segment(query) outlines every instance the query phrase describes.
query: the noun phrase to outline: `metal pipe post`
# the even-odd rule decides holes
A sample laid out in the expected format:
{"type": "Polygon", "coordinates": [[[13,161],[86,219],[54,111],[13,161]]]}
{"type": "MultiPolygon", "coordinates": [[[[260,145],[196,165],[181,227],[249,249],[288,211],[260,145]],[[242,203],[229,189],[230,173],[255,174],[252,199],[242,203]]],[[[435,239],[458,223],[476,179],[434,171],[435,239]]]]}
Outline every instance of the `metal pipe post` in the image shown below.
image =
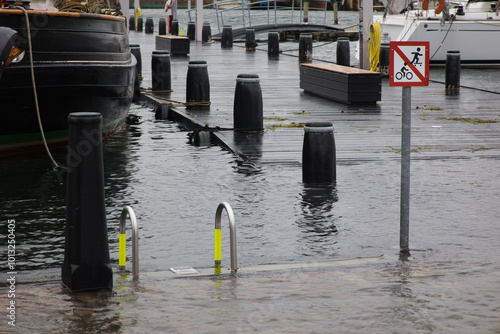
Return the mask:
{"type": "Polygon", "coordinates": [[[411,140],[411,86],[402,87],[402,133],[401,156],[401,189],[400,212],[400,248],[402,252],[409,252],[409,213],[410,191],[410,162],[411,140]]]}

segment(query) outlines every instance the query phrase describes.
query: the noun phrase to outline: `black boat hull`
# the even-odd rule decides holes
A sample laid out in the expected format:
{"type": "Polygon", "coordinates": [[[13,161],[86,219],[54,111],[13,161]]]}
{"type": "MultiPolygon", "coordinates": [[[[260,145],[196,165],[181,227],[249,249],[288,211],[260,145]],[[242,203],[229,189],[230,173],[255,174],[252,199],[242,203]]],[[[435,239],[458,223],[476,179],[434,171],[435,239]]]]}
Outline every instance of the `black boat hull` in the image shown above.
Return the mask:
{"type": "MultiPolygon", "coordinates": [[[[44,12],[30,13],[30,27],[33,52],[34,80],[37,93],[40,116],[44,132],[49,142],[57,142],[67,140],[67,116],[73,112],[101,112],[103,119],[103,132],[112,131],[125,120],[133,98],[136,60],[131,54],[128,42],[128,35],[124,19],[99,15],[49,12],[53,15],[48,15],[44,12]]],[[[22,61],[5,68],[0,82],[0,150],[20,148],[42,143],[35,102],[30,63],[30,55],[27,51],[22,61]]],[[[12,10],[0,10],[0,26],[7,26],[17,31],[21,37],[18,41],[18,46],[28,51],[27,29],[22,11],[12,10]]]]}

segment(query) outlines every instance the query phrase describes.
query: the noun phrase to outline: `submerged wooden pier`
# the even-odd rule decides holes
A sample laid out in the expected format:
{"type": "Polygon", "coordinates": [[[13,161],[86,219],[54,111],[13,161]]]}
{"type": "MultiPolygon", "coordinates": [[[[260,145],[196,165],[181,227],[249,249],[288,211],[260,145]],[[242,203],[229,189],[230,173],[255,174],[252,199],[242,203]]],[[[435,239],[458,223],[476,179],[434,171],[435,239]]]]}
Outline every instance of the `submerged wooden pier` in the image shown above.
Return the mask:
{"type": "MultiPolygon", "coordinates": [[[[185,101],[187,65],[190,60],[207,60],[210,83],[211,105],[209,110],[188,109],[174,104],[173,110],[180,115],[184,115],[187,127],[194,123],[212,130],[224,145],[255,165],[272,164],[300,165],[303,139],[303,124],[312,121],[332,121],[334,126],[338,164],[347,164],[400,158],[402,94],[400,87],[390,87],[387,77],[382,79],[382,100],[372,105],[348,105],[306,93],[300,87],[298,58],[292,54],[280,55],[279,59],[267,57],[267,46],[259,46],[255,52],[246,52],[242,46],[222,50],[219,43],[205,44],[192,42],[189,57],[171,57],[172,92],[156,98],[146,97],[152,104],[167,103],[163,98],[179,101],[185,101]],[[233,106],[236,77],[242,73],[258,74],[262,88],[265,131],[249,133],[231,131],[233,124],[233,106]]],[[[445,96],[444,69],[431,69],[431,84],[427,87],[414,87],[412,91],[412,159],[459,159],[476,157],[500,159],[500,107],[497,102],[500,98],[500,88],[494,84],[500,70],[463,70],[460,95],[445,96]]],[[[135,32],[130,32],[131,41],[141,45],[143,61],[143,88],[151,87],[150,56],[154,48],[154,37],[135,32]]],[[[326,62],[313,59],[313,64],[326,62]]]]}

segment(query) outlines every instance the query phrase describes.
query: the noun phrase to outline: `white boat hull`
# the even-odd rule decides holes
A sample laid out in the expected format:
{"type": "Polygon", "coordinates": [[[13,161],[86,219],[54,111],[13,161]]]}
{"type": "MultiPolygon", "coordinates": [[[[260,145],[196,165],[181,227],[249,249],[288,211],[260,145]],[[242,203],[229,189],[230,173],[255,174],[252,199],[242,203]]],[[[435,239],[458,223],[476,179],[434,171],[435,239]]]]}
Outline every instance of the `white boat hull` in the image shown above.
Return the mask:
{"type": "Polygon", "coordinates": [[[384,42],[384,37],[394,41],[430,41],[430,65],[445,65],[447,51],[460,50],[462,66],[481,67],[500,67],[500,17],[493,12],[471,12],[461,16],[457,15],[453,21],[440,19],[440,16],[434,14],[433,10],[426,11],[416,11],[404,14],[388,15],[385,18],[374,16],[374,22],[379,22],[381,26],[382,42],[384,42]]]}

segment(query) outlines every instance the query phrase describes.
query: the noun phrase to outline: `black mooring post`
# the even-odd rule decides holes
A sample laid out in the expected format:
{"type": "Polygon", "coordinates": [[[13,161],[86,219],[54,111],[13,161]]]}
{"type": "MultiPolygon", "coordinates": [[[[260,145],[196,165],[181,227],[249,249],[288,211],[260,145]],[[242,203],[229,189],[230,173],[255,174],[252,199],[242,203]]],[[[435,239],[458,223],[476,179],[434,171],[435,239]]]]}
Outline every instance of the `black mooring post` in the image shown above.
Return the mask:
{"type": "Polygon", "coordinates": [[[189,40],[195,40],[196,30],[196,26],[195,22],[192,22],[192,21],[188,23],[187,33],[189,40]]]}
{"type": "Polygon", "coordinates": [[[151,62],[152,78],[152,91],[167,91],[171,90],[171,64],[170,53],[167,51],[153,51],[152,56],[151,62]]]}
{"type": "Polygon", "coordinates": [[[301,33],[299,37],[299,62],[304,63],[312,62],[313,42],[311,33],[301,33]]]}
{"type": "Polygon", "coordinates": [[[210,42],[212,38],[211,33],[211,27],[209,22],[204,22],[202,28],[202,43],[206,43],[210,42]]]}
{"type": "Polygon", "coordinates": [[[230,25],[225,25],[223,28],[222,34],[221,37],[221,48],[232,48],[233,46],[233,37],[232,26],[230,25]]]}
{"type": "Polygon", "coordinates": [[[134,31],[135,29],[135,17],[134,15],[130,15],[129,22],[129,29],[130,31],[134,31]]]}
{"type": "Polygon", "coordinates": [[[259,76],[255,74],[238,74],[236,82],[233,113],[234,129],[237,130],[263,130],[263,102],[259,76]]]}
{"type": "Polygon", "coordinates": [[[350,66],[350,41],[348,37],[339,37],[337,40],[336,57],[336,61],[338,65],[346,66],[350,66]]]}
{"type": "Polygon", "coordinates": [[[137,73],[142,80],[142,59],[140,45],[138,44],[130,44],[131,53],[134,55],[137,61],[136,70],[137,68],[137,73]]]}
{"type": "Polygon", "coordinates": [[[152,17],[148,17],[146,18],[145,29],[145,33],[148,34],[153,34],[154,32],[154,22],[152,17]]]}
{"type": "Polygon", "coordinates": [[[140,16],[137,18],[137,22],[136,31],[138,32],[142,32],[143,30],[143,18],[144,17],[140,16]]]}
{"type": "Polygon", "coordinates": [[[334,185],[336,181],[336,157],[334,136],[333,131],[333,127],[331,122],[308,122],[304,128],[305,133],[303,142],[302,165],[303,183],[310,185],[334,185]]]}
{"type": "Polygon", "coordinates": [[[163,17],[159,19],[159,35],[166,35],[167,33],[167,27],[166,18],[163,17]]]}
{"type": "Polygon", "coordinates": [[[277,31],[270,31],[268,34],[268,56],[271,57],[279,57],[279,32],[277,31]]]}
{"type": "Polygon", "coordinates": [[[107,227],[105,206],[103,156],[101,131],[102,117],[100,113],[71,113],[68,118],[69,129],[66,210],[65,251],[62,269],[62,283],[73,292],[85,291],[112,290],[113,286],[113,273],[110,265],[107,227]]]}
{"type": "Polygon", "coordinates": [[[379,70],[382,76],[387,76],[389,75],[390,63],[390,44],[388,43],[382,43],[380,47],[379,66],[379,70]]]}
{"type": "Polygon", "coordinates": [[[171,25],[170,34],[176,36],[180,35],[179,34],[179,25],[178,20],[172,20],[171,25]]]}
{"type": "Polygon", "coordinates": [[[246,51],[251,51],[251,52],[255,51],[256,46],[257,46],[255,38],[255,29],[253,28],[247,28],[246,31],[245,43],[246,51]]]}
{"type": "MultiPolygon", "coordinates": [[[[190,61],[188,65],[188,69],[186,83],[186,102],[190,103],[191,102],[199,103],[200,102],[210,102],[210,83],[208,73],[208,66],[206,61],[190,61]]],[[[209,109],[210,105],[197,104],[191,105],[187,104],[187,108],[209,109]]]]}
{"type": "Polygon", "coordinates": [[[446,95],[458,95],[460,90],[460,76],[461,56],[460,51],[454,50],[450,50],[452,51],[447,51],[446,59],[445,72],[445,81],[446,95]]]}

